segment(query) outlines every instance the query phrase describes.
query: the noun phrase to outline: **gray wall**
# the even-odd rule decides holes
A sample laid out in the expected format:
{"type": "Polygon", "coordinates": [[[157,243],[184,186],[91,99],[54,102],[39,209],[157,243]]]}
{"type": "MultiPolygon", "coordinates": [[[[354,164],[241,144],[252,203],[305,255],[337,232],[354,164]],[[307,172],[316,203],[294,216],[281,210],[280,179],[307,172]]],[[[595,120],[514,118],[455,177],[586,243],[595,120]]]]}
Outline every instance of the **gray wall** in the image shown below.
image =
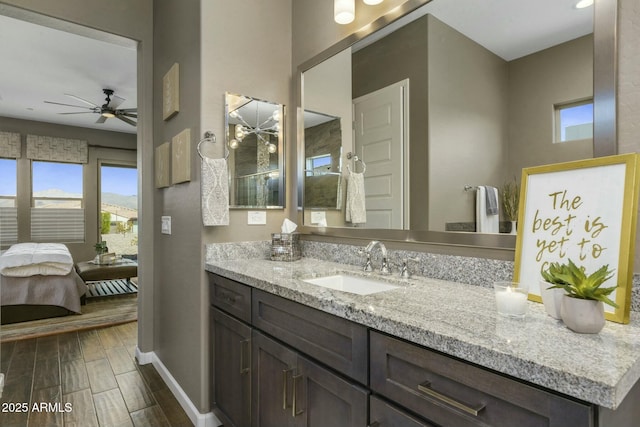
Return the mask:
{"type": "Polygon", "coordinates": [[[352,99],[357,98],[405,79],[409,79],[409,155],[410,206],[409,210],[410,230],[428,230],[428,216],[429,200],[424,190],[428,181],[429,169],[425,167],[428,163],[429,118],[427,81],[425,77],[429,75],[428,44],[427,30],[429,17],[425,16],[397,30],[380,40],[354,53],[352,57],[353,77],[352,99]]]}
{"type": "Polygon", "coordinates": [[[508,178],[515,175],[520,179],[520,170],[525,167],[593,157],[592,140],[553,144],[553,120],[552,111],[553,105],[593,97],[593,35],[588,35],[510,62],[509,67],[509,141],[508,163],[510,168],[508,178]]]}
{"type": "Polygon", "coordinates": [[[445,222],[469,221],[473,222],[475,217],[475,191],[464,191],[465,185],[489,185],[500,187],[506,155],[508,113],[507,108],[508,66],[504,60],[429,14],[428,19],[428,56],[429,160],[428,164],[429,230],[445,231],[445,222]]]}

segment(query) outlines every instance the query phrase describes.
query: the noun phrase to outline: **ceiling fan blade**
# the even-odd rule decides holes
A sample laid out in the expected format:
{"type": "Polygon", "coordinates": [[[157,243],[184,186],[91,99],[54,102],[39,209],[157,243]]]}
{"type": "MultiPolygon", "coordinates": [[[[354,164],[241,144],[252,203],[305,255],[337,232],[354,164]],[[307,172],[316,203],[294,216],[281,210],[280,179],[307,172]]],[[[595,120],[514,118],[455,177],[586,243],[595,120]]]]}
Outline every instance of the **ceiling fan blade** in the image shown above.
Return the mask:
{"type": "Polygon", "coordinates": [[[133,126],[137,126],[137,123],[134,121],[126,117],[123,117],[123,115],[116,115],[116,119],[117,118],[133,126]]]}
{"type": "Polygon", "coordinates": [[[55,102],[49,101],[44,101],[44,103],[66,106],[78,108],[82,108],[92,110],[93,108],[88,107],[62,103],[55,102]]]}
{"type": "Polygon", "coordinates": [[[85,114],[89,113],[90,114],[95,112],[91,111],[87,111],[85,112],[66,112],[58,113],[56,114],[65,115],[81,114],[85,114]]]}
{"type": "Polygon", "coordinates": [[[116,115],[120,115],[128,117],[137,118],[137,113],[132,113],[120,112],[123,110],[118,110],[120,111],[116,112],[116,115]]]}
{"type": "Polygon", "coordinates": [[[120,97],[116,95],[112,95],[111,100],[109,104],[109,108],[114,109],[115,109],[125,101],[126,99],[120,97]]]}
{"type": "Polygon", "coordinates": [[[137,112],[137,108],[128,108],[124,109],[120,109],[117,111],[129,113],[133,113],[137,112]]]}
{"type": "Polygon", "coordinates": [[[101,115],[96,121],[95,123],[96,123],[100,124],[105,122],[107,119],[107,117],[101,115]]]}
{"type": "Polygon", "coordinates": [[[100,108],[100,106],[92,102],[71,94],[66,94],[66,93],[63,95],[71,97],[82,102],[92,106],[95,107],[100,108]]]}

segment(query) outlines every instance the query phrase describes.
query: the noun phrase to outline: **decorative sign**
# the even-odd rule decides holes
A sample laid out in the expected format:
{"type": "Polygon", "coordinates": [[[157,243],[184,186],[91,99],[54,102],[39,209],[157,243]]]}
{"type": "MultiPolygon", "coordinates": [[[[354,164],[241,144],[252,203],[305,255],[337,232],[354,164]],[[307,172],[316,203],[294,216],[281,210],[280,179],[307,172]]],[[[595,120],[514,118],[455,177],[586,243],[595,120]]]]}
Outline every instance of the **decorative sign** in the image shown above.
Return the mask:
{"type": "Polygon", "coordinates": [[[160,188],[169,187],[170,183],[170,169],[171,147],[170,142],[166,142],[155,148],[155,182],[156,188],[160,188]]]}
{"type": "Polygon", "coordinates": [[[190,130],[188,127],[172,138],[171,149],[171,180],[172,184],[176,184],[184,182],[190,181],[191,177],[190,160],[191,155],[190,151],[191,139],[190,130]]]}
{"type": "Polygon", "coordinates": [[[617,309],[605,304],[606,319],[628,324],[631,296],[638,201],[638,192],[640,188],[640,157],[636,154],[620,155],[523,169],[515,260],[514,281],[529,282],[530,290],[529,299],[540,302],[540,289],[541,271],[552,262],[566,263],[569,258],[578,266],[584,266],[589,275],[607,263],[615,275],[601,286],[606,287],[617,286],[616,290],[610,297],[619,305],[617,309]]]}

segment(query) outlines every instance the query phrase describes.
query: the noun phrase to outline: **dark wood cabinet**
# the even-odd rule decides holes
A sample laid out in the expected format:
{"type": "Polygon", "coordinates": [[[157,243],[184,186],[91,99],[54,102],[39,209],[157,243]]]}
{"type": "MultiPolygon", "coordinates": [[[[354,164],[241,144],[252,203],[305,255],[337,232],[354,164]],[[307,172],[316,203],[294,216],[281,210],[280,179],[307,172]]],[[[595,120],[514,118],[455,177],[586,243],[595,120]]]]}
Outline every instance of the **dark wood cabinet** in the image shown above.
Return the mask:
{"type": "Polygon", "coordinates": [[[295,425],[295,418],[292,414],[294,404],[292,394],[294,381],[293,377],[296,373],[297,359],[297,353],[277,342],[254,330],[252,341],[252,366],[253,370],[252,387],[252,427],[290,427],[295,425]]]}
{"type": "Polygon", "coordinates": [[[376,396],[370,396],[370,427],[438,427],[436,426],[409,414],[394,405],[387,402],[376,396]]]}
{"type": "Polygon", "coordinates": [[[213,347],[215,364],[213,364],[214,376],[214,403],[217,415],[222,418],[225,426],[240,427],[249,427],[251,422],[251,327],[228,315],[216,308],[212,308],[213,325],[214,329],[213,347]]]}
{"type": "Polygon", "coordinates": [[[271,335],[339,372],[361,383],[366,385],[368,381],[368,331],[366,327],[310,307],[255,289],[252,295],[252,322],[253,326],[271,335]]]}
{"type": "Polygon", "coordinates": [[[285,427],[289,426],[302,427],[364,427],[367,423],[368,391],[301,355],[297,352],[254,329],[253,340],[253,427],[285,427]]]}
{"type": "Polygon", "coordinates": [[[553,427],[576,426],[592,426],[594,422],[593,407],[534,387],[493,372],[407,342],[372,331],[370,335],[371,383],[372,390],[442,427],[484,426],[501,427],[523,426],[546,426],[553,427]]]}
{"type": "Polygon", "coordinates": [[[345,427],[362,427],[367,425],[368,392],[369,391],[335,374],[305,357],[298,357],[298,371],[294,378],[293,391],[296,404],[295,412],[298,420],[297,427],[324,427],[328,426],[345,427]]]}

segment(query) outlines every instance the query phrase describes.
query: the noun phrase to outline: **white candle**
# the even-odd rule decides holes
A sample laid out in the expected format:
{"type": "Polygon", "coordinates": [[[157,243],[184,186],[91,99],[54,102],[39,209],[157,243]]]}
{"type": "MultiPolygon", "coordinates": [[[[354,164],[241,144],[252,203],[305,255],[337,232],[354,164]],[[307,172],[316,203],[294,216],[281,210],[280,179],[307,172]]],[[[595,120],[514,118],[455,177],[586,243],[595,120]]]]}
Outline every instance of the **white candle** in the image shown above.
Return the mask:
{"type": "Polygon", "coordinates": [[[508,316],[525,316],[527,305],[527,294],[512,290],[510,287],[506,287],[503,291],[496,291],[496,300],[498,312],[508,316]]]}

